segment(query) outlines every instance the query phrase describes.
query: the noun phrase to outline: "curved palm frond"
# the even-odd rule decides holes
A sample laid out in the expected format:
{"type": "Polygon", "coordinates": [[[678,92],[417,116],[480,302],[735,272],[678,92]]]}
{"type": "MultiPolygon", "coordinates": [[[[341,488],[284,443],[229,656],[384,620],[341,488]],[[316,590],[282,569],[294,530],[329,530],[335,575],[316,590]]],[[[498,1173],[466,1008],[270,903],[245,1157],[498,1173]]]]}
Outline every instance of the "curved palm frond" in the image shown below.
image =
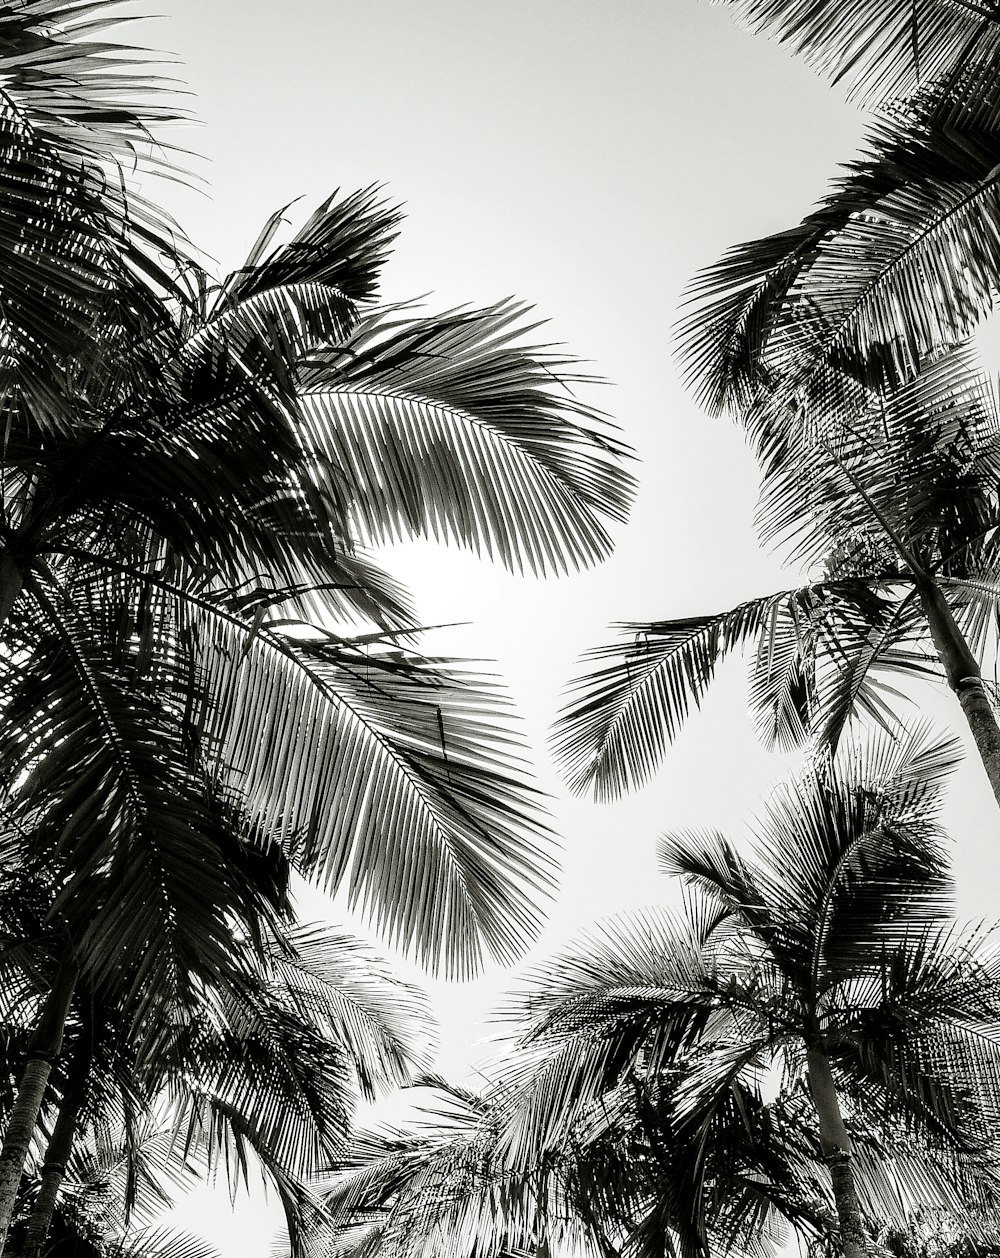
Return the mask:
{"type": "Polygon", "coordinates": [[[441,963],[453,974],[467,974],[476,968],[483,943],[499,958],[514,956],[539,925],[538,898],[551,884],[552,840],[540,816],[539,797],[524,781],[515,735],[503,699],[481,679],[449,670],[446,663],[380,656],[319,638],[294,638],[261,625],[249,643],[244,627],[218,616],[208,629],[215,639],[204,655],[210,693],[220,698],[204,715],[205,726],[235,787],[246,793],[248,811],[285,842],[301,869],[331,889],[345,884],[352,903],[363,905],[380,931],[432,967],[441,963]]]}
{"type": "Polygon", "coordinates": [[[684,370],[699,400],[715,412],[730,407],[744,415],[752,436],[766,440],[767,431],[791,422],[823,426],[867,406],[872,392],[891,390],[913,378],[928,357],[965,341],[980,318],[990,309],[998,270],[997,233],[997,132],[992,124],[978,127],[968,119],[944,126],[926,103],[893,120],[873,123],[868,149],[799,228],[731,249],[720,262],[704,270],[690,286],[690,308],[680,324],[684,370]]]}
{"type": "Polygon", "coordinates": [[[622,626],[631,634],[630,639],[590,651],[584,659],[609,662],[571,683],[571,700],[560,713],[552,738],[555,754],[573,790],[593,789],[598,798],[609,798],[642,785],[659,764],[669,742],[676,738],[693,705],[697,707],[724,655],[756,639],[757,647],[751,690],[759,727],[783,747],[805,730],[806,714],[820,706],[820,693],[814,693],[815,659],[826,658],[840,665],[843,637],[865,636],[888,617],[892,605],[871,582],[851,576],[767,595],[717,615],[622,626]]]}
{"type": "Polygon", "coordinates": [[[525,308],[508,301],[482,310],[459,310],[428,318],[387,317],[378,313],[362,319],[350,340],[315,356],[303,373],[301,406],[306,427],[318,449],[345,473],[353,489],[352,516],[362,541],[420,535],[456,542],[496,558],[512,569],[545,573],[571,570],[604,558],[612,545],[599,516],[622,520],[633,492],[633,481],[620,464],[626,450],[605,420],[572,396],[572,362],[523,344],[525,308]]]}
{"type": "Polygon", "coordinates": [[[273,944],[269,967],[292,1007],[344,1046],[355,1072],[362,1097],[373,1100],[377,1093],[402,1085],[430,1066],[434,1044],[434,1022],[429,1002],[422,992],[394,976],[385,961],[366,945],[343,930],[319,924],[299,925],[284,932],[283,939],[273,944]]]}
{"type": "Polygon", "coordinates": [[[929,84],[964,85],[968,95],[970,79],[988,81],[1000,57],[1000,15],[977,0],[871,0],[833,10],[809,0],[721,0],[754,30],[770,35],[804,57],[818,71],[848,85],[852,97],[869,106],[914,93],[929,84]]]}

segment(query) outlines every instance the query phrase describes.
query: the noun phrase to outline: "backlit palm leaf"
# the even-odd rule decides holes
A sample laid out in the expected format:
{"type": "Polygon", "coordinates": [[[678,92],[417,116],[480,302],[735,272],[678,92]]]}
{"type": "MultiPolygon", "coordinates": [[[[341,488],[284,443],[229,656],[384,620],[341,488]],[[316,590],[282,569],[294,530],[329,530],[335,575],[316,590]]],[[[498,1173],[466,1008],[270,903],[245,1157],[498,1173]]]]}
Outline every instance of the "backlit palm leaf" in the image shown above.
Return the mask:
{"type": "Polygon", "coordinates": [[[775,37],[836,82],[846,82],[852,95],[869,105],[911,94],[924,85],[953,81],[957,75],[988,79],[995,71],[1000,51],[1000,18],[990,6],[973,0],[867,0],[863,3],[831,7],[816,0],[721,0],[754,29],[775,37]]]}
{"type": "Polygon", "coordinates": [[[742,604],[730,611],[710,616],[623,626],[630,634],[626,640],[593,650],[585,658],[602,664],[570,684],[570,701],[559,715],[552,740],[556,756],[573,790],[592,789],[598,798],[612,797],[645,783],[712,681],[717,664],[731,651],[754,642],[756,648],[750,696],[761,732],[779,746],[793,745],[806,728],[807,717],[821,709],[826,681],[816,676],[822,667],[835,669],[891,615],[891,602],[864,580],[845,578],[784,591],[742,604]]]}
{"type": "Polygon", "coordinates": [[[321,639],[292,638],[261,626],[252,640],[221,617],[208,627],[214,638],[204,657],[211,692],[220,696],[219,704],[204,713],[205,726],[235,787],[246,793],[248,811],[282,838],[302,870],[332,889],[345,884],[352,903],[362,906],[380,931],[429,965],[442,964],[453,974],[467,974],[476,967],[483,942],[498,957],[512,957],[538,927],[539,903],[551,880],[551,840],[540,816],[539,798],[519,775],[519,741],[510,724],[505,702],[482,681],[432,661],[413,660],[406,665],[321,639]]]}
{"type": "Polygon", "coordinates": [[[607,554],[611,543],[598,515],[622,519],[632,492],[632,480],[619,466],[623,448],[603,419],[572,396],[570,364],[546,351],[523,346],[523,308],[512,302],[481,310],[456,311],[430,318],[364,317],[348,342],[316,356],[303,375],[302,407],[305,422],[318,448],[343,471],[354,490],[351,513],[362,538],[386,539],[418,534],[456,542],[498,559],[511,568],[540,572],[563,571],[594,562],[607,554]]]}

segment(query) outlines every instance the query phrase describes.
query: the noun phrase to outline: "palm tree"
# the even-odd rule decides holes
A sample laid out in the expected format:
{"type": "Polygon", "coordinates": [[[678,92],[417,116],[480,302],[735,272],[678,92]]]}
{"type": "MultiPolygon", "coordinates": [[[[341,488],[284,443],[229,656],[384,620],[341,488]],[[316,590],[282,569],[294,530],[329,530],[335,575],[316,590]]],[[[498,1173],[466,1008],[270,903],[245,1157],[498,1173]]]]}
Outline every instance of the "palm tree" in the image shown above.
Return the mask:
{"type": "Polygon", "coordinates": [[[456,540],[517,567],[557,571],[596,561],[611,546],[602,518],[622,516],[630,490],[619,444],[602,418],[571,398],[568,363],[525,346],[519,307],[455,311],[436,318],[375,307],[376,284],[399,214],[370,191],[327,201],[287,243],[276,243],[276,215],[241,269],[216,284],[163,216],[136,196],[114,161],[123,144],[141,156],[149,130],[167,111],[141,101],[153,91],[138,53],[106,50],[95,38],[115,15],[114,5],[30,0],[5,17],[0,166],[0,288],[11,311],[4,360],[6,410],[0,493],[0,774],[20,823],[58,870],[53,910],[74,924],[38,1026],[20,1103],[8,1124],[0,1198],[8,1208],[80,972],[120,983],[139,1015],[202,972],[231,968],[231,911],[253,937],[243,883],[226,884],[225,855],[205,789],[239,799],[252,822],[278,837],[297,869],[363,906],[385,936],[429,964],[467,975],[486,949],[501,958],[515,954],[538,923],[537,893],[551,882],[550,843],[501,701],[484,686],[409,647],[414,625],[400,592],[367,558],[359,542],[405,532],[456,540]],[[175,931],[176,911],[189,915],[190,933],[175,931]]]}
{"type": "MultiPolygon", "coordinates": [[[[690,885],[684,914],[658,912],[610,922],[537,972],[514,1006],[527,1054],[515,1078],[507,1155],[522,1166],[577,1137],[638,1077],[648,1086],[661,1079],[670,1097],[668,1129],[691,1149],[685,1186],[664,1186],[661,1216],[690,1248],[706,1245],[706,1206],[717,1181],[711,1156],[737,1159],[733,1128],[743,1122],[753,1149],[753,1114],[769,1113],[772,1143],[807,1113],[814,1138],[814,1170],[825,1166],[845,1256],[869,1253],[865,1224],[932,1200],[960,1213],[995,1201],[999,1187],[994,1149],[1000,1042],[1000,980],[994,929],[959,927],[948,914],[951,890],[937,818],[943,780],[956,761],[956,745],[918,733],[901,742],[884,738],[870,748],[844,747],[838,760],[782,785],[752,830],[752,860],[717,833],[666,837],[659,853],[665,869],[690,885]],[[770,1078],[778,1096],[765,1104],[761,1088],[770,1078]]],[[[779,1176],[770,1203],[781,1214],[788,1200],[779,1176]]],[[[795,1225],[819,1217],[813,1207],[788,1216],[795,1225]]],[[[793,1150],[778,1163],[795,1183],[793,1150]]],[[[767,1177],[755,1177],[768,1197],[767,1177]]]]}
{"type": "MultiPolygon", "coordinates": [[[[601,419],[569,396],[558,360],[519,344],[519,309],[508,305],[429,318],[373,306],[374,286],[399,214],[367,192],[326,203],[287,244],[274,245],[275,221],[267,226],[246,264],[219,285],[185,259],[167,298],[148,288],[141,327],[115,293],[95,312],[83,352],[74,344],[52,354],[54,375],[78,382],[71,413],[51,423],[24,400],[10,419],[3,463],[5,652],[3,781],[34,771],[45,751],[92,737],[91,748],[129,747],[135,735],[119,725],[143,688],[157,690],[157,704],[187,721],[184,736],[249,804],[251,815],[294,848],[296,864],[334,889],[344,878],[396,941],[461,973],[476,965],[480,929],[491,951],[515,950],[534,913],[501,890],[511,872],[524,886],[536,881],[541,834],[522,775],[505,752],[500,703],[402,645],[414,624],[397,590],[365,559],[356,539],[419,533],[442,536],[539,573],[593,562],[611,545],[599,516],[621,514],[629,491],[616,442],[601,419]]],[[[46,47],[45,66],[57,82],[100,50],[58,28],[79,7],[38,0],[19,11],[46,47]]],[[[63,844],[89,841],[63,792],[58,792],[63,844]]],[[[127,770],[119,757],[90,783],[101,798],[127,770]]],[[[118,91],[142,92],[144,79],[107,68],[118,91]]],[[[9,89],[12,110],[20,108],[15,73],[9,89]]],[[[65,158],[53,144],[45,157],[57,167],[65,158]]],[[[99,124],[101,100],[87,106],[99,124]]]]}
{"type": "Polygon", "coordinates": [[[818,575],[806,584],[755,599],[719,614],[625,626],[629,637],[589,654],[600,665],[581,678],[556,728],[556,746],[573,786],[607,796],[639,784],[652,772],[693,706],[698,704],[726,653],[749,646],[754,649],[748,696],[757,731],[765,745],[788,750],[811,739],[833,751],[851,717],[859,713],[896,729],[897,678],[942,678],[955,692],[994,791],[1000,802],[1000,737],[979,659],[997,651],[993,624],[999,586],[996,523],[1000,519],[998,413],[994,389],[964,353],[955,349],[878,404],[879,440],[872,440],[864,417],[823,439],[804,436],[771,464],[758,514],[766,540],[785,542],[793,559],[818,575]]]}

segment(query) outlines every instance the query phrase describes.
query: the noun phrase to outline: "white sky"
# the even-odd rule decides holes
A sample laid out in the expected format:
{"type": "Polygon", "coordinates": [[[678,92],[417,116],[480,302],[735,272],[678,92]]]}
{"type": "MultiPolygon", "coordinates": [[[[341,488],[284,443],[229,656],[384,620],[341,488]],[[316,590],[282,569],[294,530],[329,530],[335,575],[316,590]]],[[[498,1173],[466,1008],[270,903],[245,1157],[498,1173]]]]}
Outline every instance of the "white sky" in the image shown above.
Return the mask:
{"type": "MultiPolygon", "coordinates": [[[[463,554],[418,546],[396,548],[390,565],[411,586],[424,623],[471,622],[429,643],[430,650],[496,660],[527,723],[541,780],[556,794],[555,822],[566,843],[563,889],[539,954],[594,917],[668,895],[652,863],[656,834],[685,825],[733,826],[755,809],[786,763],[759,750],[742,707],[743,670],[728,667],[649,788],[621,803],[601,806],[567,798],[550,768],[543,737],[580,652],[607,639],[609,621],[677,616],[721,609],[787,582],[775,557],[761,555],[752,532],[755,473],[735,428],[699,415],[680,389],[669,353],[679,294],[694,272],[732,243],[794,225],[820,194],[837,163],[852,155],[864,121],[839,95],[784,51],[734,28],[728,13],[701,0],[183,0],[159,0],[163,19],[132,31],[145,44],[174,51],[203,127],[186,137],[204,157],[209,198],[177,190],[172,207],[194,240],[227,267],[239,264],[271,210],[299,196],[302,216],[332,191],[382,182],[409,212],[382,287],[389,299],[427,294],[430,309],[518,295],[550,320],[544,339],[563,343],[612,383],[589,398],[615,416],[641,458],[639,499],[613,559],[600,569],[554,583],[515,578],[463,554]]],[[[956,779],[953,810],[964,911],[992,917],[1000,856],[988,793],[974,765],[956,779]]],[[[442,1071],[459,1078],[483,1055],[481,1018],[505,980],[496,972],[466,987],[431,984],[443,1021],[442,1071]]],[[[227,1255],[266,1253],[266,1228],[251,1215],[252,1234],[217,1222],[213,1237],[227,1255]]]]}

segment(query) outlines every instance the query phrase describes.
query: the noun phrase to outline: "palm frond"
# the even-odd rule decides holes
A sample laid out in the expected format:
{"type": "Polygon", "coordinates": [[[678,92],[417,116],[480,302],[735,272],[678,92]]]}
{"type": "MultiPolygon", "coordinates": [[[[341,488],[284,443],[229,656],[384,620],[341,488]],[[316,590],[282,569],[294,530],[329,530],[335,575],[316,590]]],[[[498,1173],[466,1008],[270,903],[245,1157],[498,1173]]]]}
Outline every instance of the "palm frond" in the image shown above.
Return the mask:
{"type": "Polygon", "coordinates": [[[324,201],[285,244],[273,244],[289,207],[277,211],[267,222],[245,263],[224,280],[215,311],[246,303],[252,296],[275,290],[291,291],[316,288],[341,294],[351,304],[370,301],[376,296],[378,277],[403,215],[399,208],[385,201],[377,184],[342,197],[337,191],[324,201]]]}
{"type": "Polygon", "coordinates": [[[626,450],[605,420],[572,396],[572,364],[544,350],[524,346],[524,308],[509,302],[481,310],[455,311],[429,318],[390,318],[376,314],[362,320],[350,340],[316,357],[303,376],[302,413],[312,440],[353,485],[352,513],[360,538],[385,540],[417,535],[452,541],[495,558],[516,571],[559,572],[593,563],[607,555],[611,543],[600,517],[623,520],[634,487],[622,464],[626,450]]]}
{"type": "Polygon", "coordinates": [[[971,78],[988,80],[1000,54],[1000,20],[992,9],[973,0],[873,0],[832,10],[812,0],[721,0],[754,30],[773,37],[807,60],[819,72],[847,85],[852,96],[867,107],[914,93],[929,84],[950,84],[971,78]]]}
{"type": "Polygon", "coordinates": [[[370,1099],[394,1086],[399,1087],[430,1065],[434,1045],[433,1020],[429,1002],[422,992],[393,975],[387,963],[362,942],[343,930],[327,926],[298,924],[274,945],[270,966],[292,1006],[344,1046],[355,1071],[363,1097],[370,1099]]]}
{"type": "Polygon", "coordinates": [[[708,616],[621,626],[630,636],[624,641],[590,651],[584,658],[602,664],[570,684],[570,700],[558,717],[552,739],[555,755],[573,790],[592,789],[598,798],[610,798],[642,785],[658,766],[668,744],[676,738],[692,707],[697,707],[722,659],[731,651],[757,639],[757,653],[751,690],[759,728],[782,746],[804,731],[807,714],[819,701],[812,691],[813,666],[807,653],[820,647],[835,656],[840,622],[850,624],[884,616],[884,599],[864,580],[847,578],[780,592],[738,605],[730,611],[708,616]]]}
{"type": "Polygon", "coordinates": [[[819,424],[867,406],[872,390],[892,389],[913,378],[927,357],[966,340],[979,318],[990,308],[997,270],[997,143],[993,128],[965,120],[943,125],[927,104],[892,120],[873,123],[866,150],[813,213],[796,229],[731,249],[720,262],[700,273],[690,288],[690,309],[680,325],[684,369],[701,402],[716,411],[729,407],[742,414],[761,404],[760,414],[746,416],[754,434],[793,420],[819,424]]]}
{"type": "Polygon", "coordinates": [[[430,965],[466,975],[477,966],[483,944],[497,957],[513,957],[537,928],[540,910],[536,899],[551,884],[551,841],[539,815],[538,796],[526,782],[505,702],[485,683],[433,661],[386,659],[319,639],[294,638],[261,625],[249,639],[242,623],[217,615],[202,636],[209,694],[217,697],[202,719],[235,788],[246,792],[249,812],[285,843],[302,871],[331,889],[345,884],[351,903],[363,906],[384,936],[430,965]]]}

